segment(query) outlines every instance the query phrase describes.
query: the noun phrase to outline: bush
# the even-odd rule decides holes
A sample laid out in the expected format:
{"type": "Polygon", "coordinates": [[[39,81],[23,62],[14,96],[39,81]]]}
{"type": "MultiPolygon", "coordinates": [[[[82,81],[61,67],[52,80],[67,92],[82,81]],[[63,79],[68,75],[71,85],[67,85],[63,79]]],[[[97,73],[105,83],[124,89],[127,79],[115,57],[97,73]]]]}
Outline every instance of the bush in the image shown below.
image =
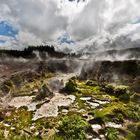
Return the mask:
{"type": "Polygon", "coordinates": [[[118,97],[124,94],[130,94],[130,92],[127,86],[117,86],[115,89],[115,95],[118,97]]]}
{"type": "Polygon", "coordinates": [[[118,100],[125,102],[129,102],[130,100],[130,92],[128,88],[129,87],[124,86],[120,86],[114,87],[113,85],[109,85],[109,84],[105,86],[104,89],[105,92],[118,98],[120,99],[118,100]]]}
{"type": "Polygon", "coordinates": [[[76,86],[77,88],[77,85],[75,81],[75,80],[70,79],[66,84],[65,88],[66,92],[70,93],[73,92],[77,91],[76,86]]]}
{"type": "Polygon", "coordinates": [[[123,94],[119,96],[119,100],[127,103],[128,102],[130,101],[130,95],[128,93],[124,93],[126,94],[123,94]]]}
{"type": "Polygon", "coordinates": [[[115,96],[119,98],[119,100],[125,102],[129,102],[130,100],[130,92],[127,86],[119,86],[115,88],[115,96]]]}
{"type": "Polygon", "coordinates": [[[108,140],[118,140],[119,131],[117,129],[113,128],[107,128],[106,131],[106,136],[108,140]]]}
{"type": "Polygon", "coordinates": [[[127,136],[126,136],[128,140],[135,140],[135,136],[136,138],[135,134],[129,131],[127,134],[127,136]]]}
{"type": "Polygon", "coordinates": [[[89,79],[86,83],[87,86],[98,86],[97,82],[90,80],[89,79]]]}
{"type": "Polygon", "coordinates": [[[59,129],[60,133],[59,132],[60,136],[64,137],[64,139],[73,140],[85,140],[86,138],[86,130],[89,126],[89,124],[85,121],[83,120],[81,116],[75,114],[75,115],[70,116],[66,116],[63,118],[61,123],[58,129],[59,129]]]}
{"type": "Polygon", "coordinates": [[[1,89],[4,93],[8,93],[12,90],[14,89],[14,84],[12,80],[8,80],[4,81],[1,87],[1,89]]]}
{"type": "Polygon", "coordinates": [[[104,90],[105,92],[111,95],[114,95],[114,86],[109,84],[107,85],[105,85],[104,90]]]}

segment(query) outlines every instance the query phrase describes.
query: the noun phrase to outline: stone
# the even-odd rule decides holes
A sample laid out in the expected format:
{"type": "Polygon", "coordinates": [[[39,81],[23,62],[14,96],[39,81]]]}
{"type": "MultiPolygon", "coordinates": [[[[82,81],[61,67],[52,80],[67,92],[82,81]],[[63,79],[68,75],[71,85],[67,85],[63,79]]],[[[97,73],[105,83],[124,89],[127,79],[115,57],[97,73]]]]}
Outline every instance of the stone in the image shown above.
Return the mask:
{"type": "Polygon", "coordinates": [[[99,106],[99,103],[96,103],[87,101],[86,103],[93,109],[94,109],[99,106]]]}
{"type": "Polygon", "coordinates": [[[81,97],[80,100],[84,101],[88,101],[91,100],[91,97],[81,97]]]}
{"type": "Polygon", "coordinates": [[[123,126],[121,124],[117,124],[113,122],[108,122],[104,125],[107,127],[120,128],[123,126]]]}
{"type": "Polygon", "coordinates": [[[98,124],[95,124],[91,125],[91,126],[93,130],[94,131],[98,133],[98,130],[102,129],[101,125],[98,124]]]}

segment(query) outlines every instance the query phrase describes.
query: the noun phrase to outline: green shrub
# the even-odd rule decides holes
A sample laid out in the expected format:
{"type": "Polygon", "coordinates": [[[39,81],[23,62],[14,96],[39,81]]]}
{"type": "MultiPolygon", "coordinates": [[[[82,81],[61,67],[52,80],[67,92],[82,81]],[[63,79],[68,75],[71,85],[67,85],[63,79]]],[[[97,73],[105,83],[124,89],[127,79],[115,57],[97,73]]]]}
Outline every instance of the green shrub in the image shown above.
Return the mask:
{"type": "Polygon", "coordinates": [[[60,136],[64,137],[64,139],[71,140],[85,140],[86,136],[86,131],[85,133],[86,129],[90,126],[89,125],[86,121],[83,120],[81,116],[74,114],[76,115],[66,116],[63,118],[61,123],[58,129],[59,129],[60,133],[60,136]]]}
{"type": "Polygon", "coordinates": [[[105,92],[111,95],[114,95],[114,86],[109,84],[107,85],[105,85],[104,90],[105,92]]]}
{"type": "Polygon", "coordinates": [[[126,94],[123,94],[119,96],[119,100],[127,103],[128,102],[130,101],[130,95],[128,93],[124,93],[126,94]]]}
{"type": "Polygon", "coordinates": [[[117,129],[113,128],[107,128],[106,131],[106,136],[108,140],[118,140],[119,131],[117,129]]]}
{"type": "Polygon", "coordinates": [[[124,122],[124,118],[122,114],[120,112],[119,114],[118,112],[117,117],[120,123],[121,121],[123,123],[124,122]]]}
{"type": "Polygon", "coordinates": [[[77,91],[77,88],[76,90],[77,85],[75,81],[76,80],[68,79],[70,80],[66,83],[65,90],[69,93],[77,91]]]}
{"type": "Polygon", "coordinates": [[[126,140],[135,140],[135,136],[136,138],[135,134],[129,131],[127,134],[126,138],[128,139],[126,140]]]}
{"type": "Polygon", "coordinates": [[[6,82],[5,80],[1,86],[1,90],[5,93],[8,93],[12,90],[14,89],[14,85],[13,81],[9,80],[6,80],[6,82]]]}
{"type": "Polygon", "coordinates": [[[117,86],[115,89],[115,96],[119,98],[119,100],[125,102],[129,102],[130,100],[130,92],[127,86],[117,86]]]}
{"type": "Polygon", "coordinates": [[[90,80],[89,79],[86,83],[87,86],[98,86],[97,82],[90,80]]]}
{"type": "Polygon", "coordinates": [[[115,87],[112,85],[109,84],[105,86],[104,89],[105,92],[118,98],[120,99],[118,100],[125,102],[129,102],[130,100],[130,92],[128,88],[129,87],[123,86],[119,86],[115,87]]]}

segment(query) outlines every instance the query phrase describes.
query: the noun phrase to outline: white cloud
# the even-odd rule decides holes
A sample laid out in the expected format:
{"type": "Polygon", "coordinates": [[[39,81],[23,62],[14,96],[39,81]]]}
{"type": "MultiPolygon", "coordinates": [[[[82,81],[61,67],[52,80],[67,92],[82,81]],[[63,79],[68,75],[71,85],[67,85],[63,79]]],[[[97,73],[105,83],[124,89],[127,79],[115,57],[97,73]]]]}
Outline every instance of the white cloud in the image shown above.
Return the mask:
{"type": "MultiPolygon", "coordinates": [[[[73,38],[77,40],[81,40],[84,45],[90,45],[93,49],[98,47],[102,48],[106,47],[106,37],[113,41],[117,40],[123,36],[128,36],[131,42],[140,38],[139,36],[140,32],[139,28],[130,23],[132,23],[140,18],[140,0],[86,0],[86,2],[81,1],[78,3],[74,2],[70,2],[67,0],[0,0],[0,20],[7,20],[11,22],[19,30],[19,34],[17,35],[17,39],[15,44],[22,44],[18,46],[30,44],[38,44],[45,40],[48,41],[52,40],[56,40],[63,33],[68,32],[73,38]]],[[[82,43],[76,43],[80,45],[82,43]]],[[[107,41],[110,43],[112,41],[107,41]]]]}

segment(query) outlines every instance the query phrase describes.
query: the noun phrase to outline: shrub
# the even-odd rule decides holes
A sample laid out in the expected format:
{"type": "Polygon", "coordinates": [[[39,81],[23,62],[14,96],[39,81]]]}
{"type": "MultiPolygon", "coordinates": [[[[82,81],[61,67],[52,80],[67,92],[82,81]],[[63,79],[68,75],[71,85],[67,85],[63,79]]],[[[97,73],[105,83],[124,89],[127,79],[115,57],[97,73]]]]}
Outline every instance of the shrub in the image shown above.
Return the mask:
{"type": "Polygon", "coordinates": [[[61,123],[58,129],[59,129],[60,133],[60,136],[64,137],[64,139],[79,140],[85,140],[86,136],[86,132],[85,134],[86,129],[90,126],[89,125],[86,121],[83,120],[81,116],[74,114],[76,115],[66,116],[63,118],[61,123]]]}
{"type": "Polygon", "coordinates": [[[97,82],[90,80],[89,79],[86,83],[87,86],[97,86],[98,85],[97,82]]]}
{"type": "Polygon", "coordinates": [[[108,85],[110,84],[107,85],[104,87],[104,91],[109,94],[119,98],[119,100],[125,102],[129,102],[130,100],[130,92],[128,88],[129,87],[123,86],[119,86],[115,87],[112,85],[108,85]]]}
{"type": "Polygon", "coordinates": [[[126,94],[123,94],[119,96],[119,100],[125,102],[129,102],[130,100],[130,95],[128,93],[124,93],[126,94]]]}
{"type": "Polygon", "coordinates": [[[12,90],[14,89],[14,84],[12,80],[8,80],[4,81],[4,82],[1,87],[1,89],[4,93],[8,93],[12,90]]]}
{"type": "Polygon", "coordinates": [[[105,92],[111,95],[114,95],[114,86],[109,84],[107,85],[105,85],[104,90],[105,92]]]}
{"type": "Polygon", "coordinates": [[[66,84],[65,88],[66,92],[70,92],[69,93],[77,91],[76,86],[77,88],[77,85],[75,81],[76,80],[69,79],[69,80],[66,84]]]}
{"type": "Polygon", "coordinates": [[[106,136],[108,140],[118,140],[119,131],[117,129],[113,128],[107,128],[106,131],[106,136]]]}
{"type": "Polygon", "coordinates": [[[127,136],[126,136],[128,140],[135,140],[135,136],[136,138],[135,134],[129,131],[127,134],[127,136]]]}
{"type": "Polygon", "coordinates": [[[115,95],[118,97],[124,94],[130,94],[130,92],[127,86],[117,86],[115,89],[115,95]]]}

